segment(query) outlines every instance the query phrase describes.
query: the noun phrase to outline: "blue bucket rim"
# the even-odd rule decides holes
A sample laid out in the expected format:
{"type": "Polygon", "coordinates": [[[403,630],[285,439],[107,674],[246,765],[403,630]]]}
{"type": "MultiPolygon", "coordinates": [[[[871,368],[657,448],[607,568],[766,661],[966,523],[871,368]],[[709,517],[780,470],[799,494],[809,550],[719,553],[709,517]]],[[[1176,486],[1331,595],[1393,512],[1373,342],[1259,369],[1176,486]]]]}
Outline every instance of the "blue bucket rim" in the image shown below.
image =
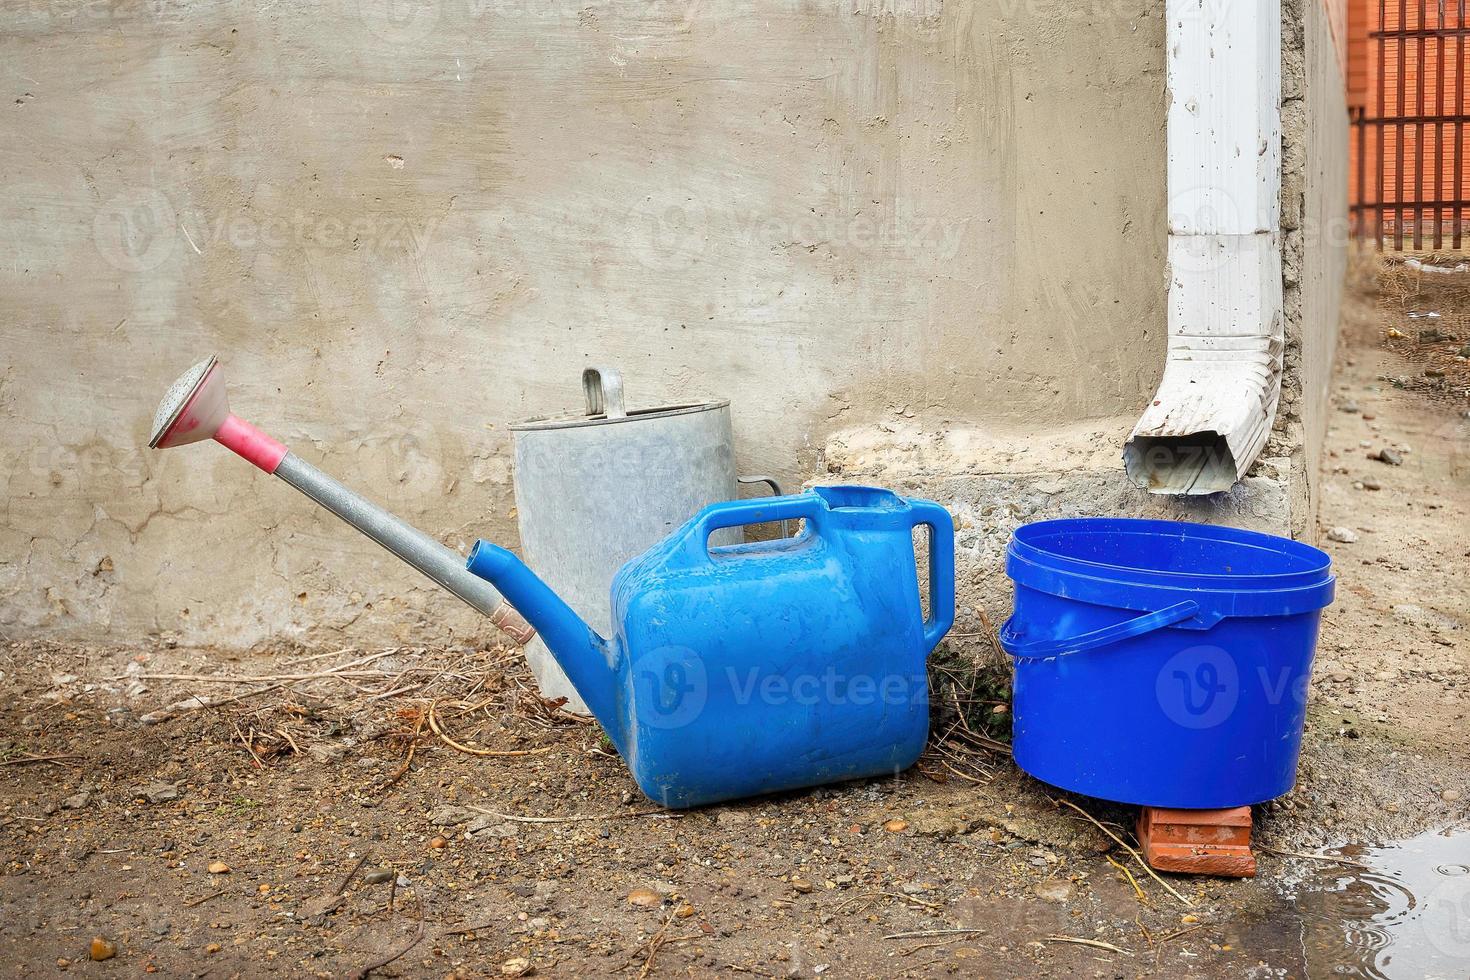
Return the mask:
{"type": "Polygon", "coordinates": [[[1016,528],[1012,540],[1015,553],[1033,562],[1053,567],[1073,566],[1087,574],[1120,573],[1164,584],[1207,581],[1231,588],[1257,588],[1319,581],[1330,573],[1331,557],[1318,548],[1292,539],[1250,530],[1195,522],[1126,518],[1063,518],[1032,522],[1016,528]],[[1306,568],[1278,572],[1201,574],[1193,572],[1153,569],[1096,561],[1057,554],[1026,539],[1062,532],[1075,534],[1079,532],[1163,534],[1173,537],[1217,540],[1258,549],[1269,554],[1285,553],[1312,563],[1306,568]]]}
{"type": "Polygon", "coordinates": [[[1288,615],[1317,610],[1331,603],[1336,588],[1329,555],[1315,547],[1283,537],[1236,528],[1192,522],[1129,518],[1060,518],[1029,523],[1016,528],[1008,545],[1007,573],[1018,584],[1051,594],[1098,604],[1138,610],[1155,610],[1186,598],[1201,602],[1201,612],[1193,622],[1203,626],[1227,616],[1288,615]],[[1210,574],[1142,568],[1059,555],[1034,541],[1051,535],[1089,533],[1150,534],[1213,540],[1257,549],[1270,554],[1286,554],[1309,566],[1288,571],[1210,574]]]}

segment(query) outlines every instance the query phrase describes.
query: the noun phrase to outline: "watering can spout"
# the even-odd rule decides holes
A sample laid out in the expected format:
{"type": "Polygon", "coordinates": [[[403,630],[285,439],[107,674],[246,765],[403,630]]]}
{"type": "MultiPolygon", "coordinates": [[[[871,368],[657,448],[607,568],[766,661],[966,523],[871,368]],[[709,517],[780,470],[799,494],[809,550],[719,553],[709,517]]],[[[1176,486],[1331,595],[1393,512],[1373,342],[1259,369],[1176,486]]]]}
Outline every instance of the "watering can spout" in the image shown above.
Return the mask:
{"type": "Polygon", "coordinates": [[[518,558],[505,548],[480,540],[474,546],[467,563],[468,570],[491,583],[530,623],[554,656],[590,710],[616,744],[620,744],[622,729],[615,706],[615,674],[610,661],[609,644],[518,558]]]}
{"type": "Polygon", "coordinates": [[[364,498],[287,450],[286,446],[230,412],[225,384],[216,359],[212,356],[198,363],[170,387],[159,407],[149,445],[161,449],[213,439],[268,473],[286,482],[490,618],[491,622],[522,646],[535,635],[524,619],[485,581],[465,571],[461,555],[364,498]]]}

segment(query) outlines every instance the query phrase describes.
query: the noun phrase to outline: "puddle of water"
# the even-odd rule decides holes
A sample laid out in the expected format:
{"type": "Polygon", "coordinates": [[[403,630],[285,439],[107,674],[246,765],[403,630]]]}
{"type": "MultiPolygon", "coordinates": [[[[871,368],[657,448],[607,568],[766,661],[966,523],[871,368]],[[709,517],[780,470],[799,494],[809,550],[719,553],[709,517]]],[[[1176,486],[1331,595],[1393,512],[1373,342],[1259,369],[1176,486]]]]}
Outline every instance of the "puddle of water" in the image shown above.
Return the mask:
{"type": "Polygon", "coordinates": [[[1346,847],[1326,852],[1354,864],[1313,863],[1295,889],[1293,901],[1301,921],[1302,952],[1309,976],[1343,976],[1390,980],[1470,977],[1470,832],[1434,831],[1387,847],[1346,847]]]}

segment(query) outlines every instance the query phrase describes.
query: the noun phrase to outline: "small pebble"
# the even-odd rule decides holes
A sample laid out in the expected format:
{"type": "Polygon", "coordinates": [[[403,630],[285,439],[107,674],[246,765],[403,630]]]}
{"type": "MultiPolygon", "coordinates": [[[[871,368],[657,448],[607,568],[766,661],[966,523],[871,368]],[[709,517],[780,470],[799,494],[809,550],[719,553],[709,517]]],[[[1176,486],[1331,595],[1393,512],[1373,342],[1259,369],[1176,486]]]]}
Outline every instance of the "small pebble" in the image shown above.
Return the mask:
{"type": "Polygon", "coordinates": [[[1065,903],[1071,898],[1073,890],[1072,884],[1064,880],[1050,880],[1037,883],[1032,889],[1035,895],[1044,901],[1056,903],[1065,903]]]}
{"type": "Polygon", "coordinates": [[[143,787],[136,791],[135,795],[144,798],[150,803],[155,804],[177,800],[179,796],[179,792],[175,784],[160,782],[156,782],[143,787]]]}
{"type": "Polygon", "coordinates": [[[1384,447],[1379,449],[1376,453],[1369,455],[1369,458],[1390,465],[1398,466],[1402,464],[1402,456],[1400,451],[1388,447],[1384,447]]]}
{"type": "Polygon", "coordinates": [[[798,894],[809,894],[813,892],[814,888],[813,884],[809,881],[800,878],[791,880],[791,886],[798,894]]]}
{"type": "Polygon", "coordinates": [[[90,946],[90,958],[94,961],[103,961],[115,957],[117,953],[117,948],[115,944],[100,936],[92,938],[90,946]]]}
{"type": "Polygon", "coordinates": [[[890,833],[901,833],[908,828],[908,822],[902,819],[893,819],[883,823],[883,829],[890,833]]]}
{"type": "Polygon", "coordinates": [[[1358,541],[1358,534],[1350,528],[1342,526],[1337,526],[1328,530],[1326,537],[1331,541],[1350,544],[1358,541]]]}
{"type": "Polygon", "coordinates": [[[363,877],[364,884],[373,885],[390,882],[394,877],[394,871],[387,869],[379,869],[367,873],[363,877]]]}
{"type": "Polygon", "coordinates": [[[628,903],[635,906],[645,908],[653,908],[662,905],[662,897],[655,890],[645,887],[631,889],[626,898],[628,903]]]}
{"type": "Polygon", "coordinates": [[[1461,791],[1454,789],[1446,789],[1440,795],[1443,802],[1452,803],[1459,801],[1462,796],[1461,791]]]}

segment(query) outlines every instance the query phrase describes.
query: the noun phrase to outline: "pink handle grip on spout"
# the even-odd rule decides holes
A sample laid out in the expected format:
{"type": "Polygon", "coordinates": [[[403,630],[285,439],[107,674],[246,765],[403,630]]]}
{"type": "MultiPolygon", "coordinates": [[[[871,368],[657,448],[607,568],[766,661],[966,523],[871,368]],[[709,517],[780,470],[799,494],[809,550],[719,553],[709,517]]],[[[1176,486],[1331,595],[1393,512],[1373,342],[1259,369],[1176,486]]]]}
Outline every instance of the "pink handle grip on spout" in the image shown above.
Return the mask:
{"type": "Polygon", "coordinates": [[[288,451],[284,445],[249,423],[232,414],[227,416],[215,434],[214,439],[238,455],[252,463],[268,474],[273,474],[288,451]]]}

